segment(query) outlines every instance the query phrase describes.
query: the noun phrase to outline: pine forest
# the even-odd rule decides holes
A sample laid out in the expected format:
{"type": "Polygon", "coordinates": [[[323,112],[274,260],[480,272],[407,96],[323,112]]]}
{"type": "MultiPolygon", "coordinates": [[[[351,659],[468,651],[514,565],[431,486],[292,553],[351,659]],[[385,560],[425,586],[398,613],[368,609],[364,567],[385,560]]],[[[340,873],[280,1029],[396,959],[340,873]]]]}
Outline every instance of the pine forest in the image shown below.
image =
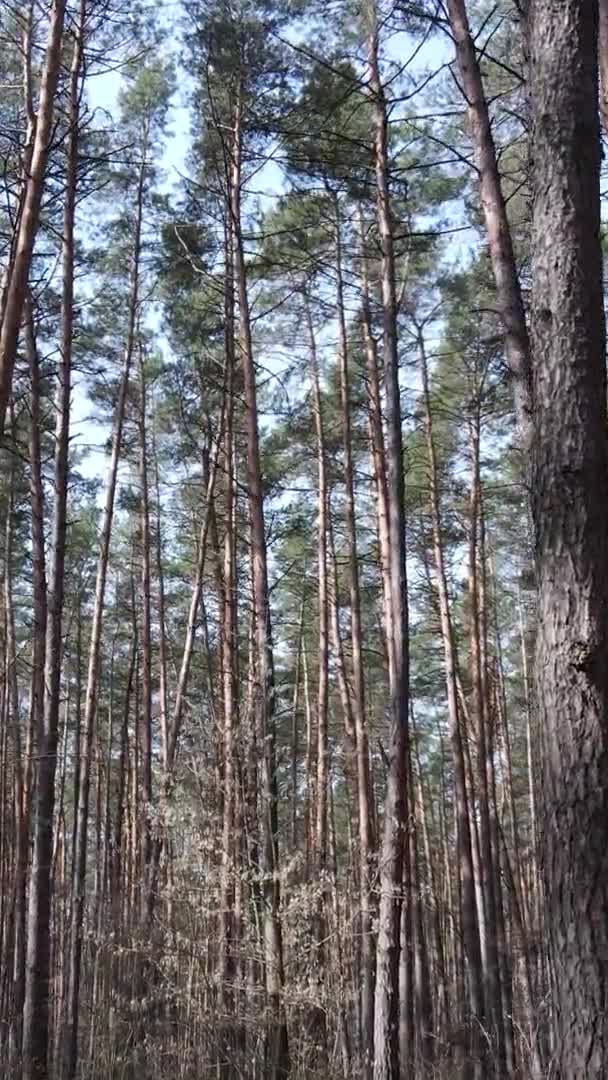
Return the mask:
{"type": "Polygon", "coordinates": [[[0,1078],[7,1080],[599,1080],[608,1078],[608,432],[603,272],[608,142],[608,0],[0,0],[0,1078]]]}

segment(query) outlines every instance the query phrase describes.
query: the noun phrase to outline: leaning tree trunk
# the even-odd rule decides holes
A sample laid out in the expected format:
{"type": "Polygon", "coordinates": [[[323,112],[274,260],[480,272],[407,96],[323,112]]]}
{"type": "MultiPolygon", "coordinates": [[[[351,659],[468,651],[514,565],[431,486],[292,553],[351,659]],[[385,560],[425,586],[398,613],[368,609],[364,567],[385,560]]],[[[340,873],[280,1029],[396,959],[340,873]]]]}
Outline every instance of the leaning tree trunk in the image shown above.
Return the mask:
{"type": "Polygon", "coordinates": [[[21,322],[26,299],[29,274],[39,219],[42,196],[52,131],[54,108],[61,61],[61,49],[67,0],[55,0],[51,9],[46,54],[42,75],[32,154],[29,164],[16,237],[5,290],[2,300],[2,322],[0,332],[0,434],[3,430],[7,405],[11,390],[21,322]]]}
{"type": "Polygon", "coordinates": [[[532,329],[534,393],[533,509],[539,600],[536,674],[542,755],[542,835],[546,917],[553,981],[555,1074],[563,1080],[598,1080],[606,1075],[608,1056],[608,845],[605,838],[608,815],[608,578],[608,470],[605,350],[599,188],[600,158],[597,55],[598,5],[590,0],[534,0],[531,12],[531,78],[533,186],[534,191],[532,329]]]}
{"type": "Polygon", "coordinates": [[[526,449],[530,444],[532,407],[529,344],[525,313],[505,201],[502,189],[488,103],[485,93],[478,57],[469,25],[465,0],[447,0],[447,9],[460,77],[467,104],[467,114],[473,145],[475,165],[478,171],[482,209],[488,240],[490,258],[496,289],[497,304],[504,330],[506,357],[513,383],[516,416],[523,445],[526,449]]]}

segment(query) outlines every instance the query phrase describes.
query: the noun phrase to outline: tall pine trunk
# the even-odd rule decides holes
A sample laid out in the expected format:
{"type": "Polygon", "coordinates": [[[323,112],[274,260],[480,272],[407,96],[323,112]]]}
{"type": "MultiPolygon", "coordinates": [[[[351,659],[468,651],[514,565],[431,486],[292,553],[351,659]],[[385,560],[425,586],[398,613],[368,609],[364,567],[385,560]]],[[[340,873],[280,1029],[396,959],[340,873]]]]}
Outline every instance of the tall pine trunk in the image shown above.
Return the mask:
{"type": "Polygon", "coordinates": [[[371,790],[369,768],[369,752],[365,702],[359,563],[356,528],[355,485],[352,438],[349,361],[344,294],[341,222],[339,200],[335,198],[336,263],[339,367],[344,463],[344,478],[346,493],[345,517],[349,572],[352,662],[352,699],[355,739],[359,850],[358,874],[359,878],[361,950],[361,986],[360,1003],[361,1015],[362,1079],[366,1080],[371,1074],[373,1051],[375,968],[372,904],[370,885],[372,869],[371,862],[374,846],[374,836],[370,802],[371,790]]]}
{"type": "Polygon", "coordinates": [[[238,94],[235,108],[229,209],[234,239],[234,262],[239,321],[239,347],[244,383],[247,480],[251,538],[251,567],[254,608],[255,666],[254,709],[258,720],[257,729],[261,744],[261,796],[260,857],[263,880],[263,931],[266,987],[269,1013],[266,1036],[266,1075],[269,1080],[281,1080],[289,1071],[287,1024],[283,997],[284,979],[280,894],[278,832],[278,806],[275,749],[275,687],[262,478],[259,439],[256,374],[253,354],[241,216],[242,159],[242,105],[238,94]]]}
{"type": "MultiPolygon", "coordinates": [[[[376,210],[381,252],[380,276],[383,320],[384,374],[386,409],[387,510],[390,547],[389,554],[390,619],[389,656],[390,718],[387,788],[385,797],[383,831],[379,854],[380,897],[378,923],[374,1037],[374,1080],[396,1080],[400,1076],[399,1049],[399,961],[403,871],[404,861],[408,865],[408,847],[409,666],[403,454],[397,337],[397,312],[393,226],[389,185],[387,109],[380,71],[378,28],[375,9],[372,5],[368,47],[370,82],[375,129],[375,167],[377,202],[376,210]]],[[[413,1024],[411,1009],[408,1021],[409,1062],[413,1059],[413,1024]]],[[[405,940],[411,937],[410,926],[405,926],[405,940]]],[[[412,908],[406,904],[407,921],[412,908]]]]}
{"type": "Polygon", "coordinates": [[[489,107],[483,84],[479,61],[469,24],[465,0],[447,0],[447,11],[461,82],[467,105],[467,114],[473,145],[475,165],[478,171],[482,209],[488,241],[490,258],[496,289],[497,302],[505,337],[505,352],[513,383],[516,417],[524,449],[529,449],[532,433],[531,420],[533,407],[530,368],[530,349],[525,313],[505,199],[503,194],[489,107]]]}
{"type": "Polygon", "coordinates": [[[71,61],[69,91],[69,133],[67,150],[66,185],[63,218],[61,335],[58,381],[56,394],[57,408],[54,465],[54,495],[48,581],[48,614],[46,630],[44,712],[35,795],[32,865],[30,880],[28,915],[26,986],[24,1010],[22,1055],[25,1080],[44,1080],[47,1076],[47,1057],[49,1052],[50,931],[52,882],[51,871],[62,657],[62,641],[69,457],[69,441],[74,299],[74,229],[77,187],[81,71],[86,0],[81,0],[78,24],[71,61]]]}
{"type": "Polygon", "coordinates": [[[26,168],[25,186],[18,215],[18,227],[11,254],[11,262],[2,298],[2,321],[0,331],[0,434],[3,430],[6,411],[11,389],[22,317],[26,300],[30,268],[38,226],[53,124],[54,107],[60,68],[64,23],[67,4],[65,0],[54,0],[51,8],[45,60],[42,75],[31,157],[26,168]]]}
{"type": "Polygon", "coordinates": [[[608,1057],[608,846],[605,839],[608,816],[608,570],[608,474],[605,349],[599,190],[600,150],[598,118],[598,4],[592,0],[535,0],[531,7],[531,77],[533,188],[534,195],[532,324],[534,411],[532,498],[539,597],[536,675],[542,754],[542,833],[546,921],[553,977],[553,1020],[555,1067],[560,1080],[578,1077],[595,1080],[605,1076],[608,1057]]]}

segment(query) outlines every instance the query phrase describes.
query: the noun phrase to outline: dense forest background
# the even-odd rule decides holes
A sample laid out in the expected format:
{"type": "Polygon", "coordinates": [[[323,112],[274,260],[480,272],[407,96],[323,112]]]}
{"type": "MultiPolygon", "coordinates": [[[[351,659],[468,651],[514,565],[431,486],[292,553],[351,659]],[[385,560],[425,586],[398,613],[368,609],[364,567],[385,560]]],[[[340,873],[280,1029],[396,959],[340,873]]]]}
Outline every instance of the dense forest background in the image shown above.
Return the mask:
{"type": "Polygon", "coordinates": [[[608,63],[608,8],[588,0],[541,1],[433,0],[185,0],[159,5],[109,0],[4,0],[0,6],[2,319],[0,353],[0,1074],[8,1080],[279,1078],[592,1078],[608,1076],[608,926],[606,689],[606,399],[601,256],[598,61],[608,63]]]}

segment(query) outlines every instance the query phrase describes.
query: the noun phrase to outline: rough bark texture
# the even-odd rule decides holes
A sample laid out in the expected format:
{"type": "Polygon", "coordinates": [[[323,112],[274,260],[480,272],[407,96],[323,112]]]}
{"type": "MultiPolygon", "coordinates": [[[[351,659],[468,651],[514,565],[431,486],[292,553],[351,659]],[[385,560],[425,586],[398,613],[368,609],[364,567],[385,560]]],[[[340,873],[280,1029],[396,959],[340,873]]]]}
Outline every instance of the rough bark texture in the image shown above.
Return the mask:
{"type": "Polygon", "coordinates": [[[29,165],[9,276],[3,300],[3,314],[0,335],[0,434],[4,427],[5,414],[10,393],[21,323],[26,297],[30,267],[38,224],[53,121],[54,104],[60,68],[61,48],[66,7],[66,0],[56,0],[51,8],[46,56],[42,76],[32,155],[29,165]]]}
{"type": "Polygon", "coordinates": [[[539,626],[537,644],[537,683],[543,769],[542,843],[546,901],[546,919],[552,961],[556,1074],[563,1080],[605,1077],[608,1057],[608,1011],[605,1006],[608,974],[608,847],[605,836],[608,813],[608,665],[608,577],[605,560],[608,543],[605,340],[599,227],[599,143],[597,73],[598,5],[590,0],[536,0],[531,9],[531,83],[534,205],[532,334],[535,413],[533,468],[533,508],[539,591],[539,626]]]}
{"type": "Polygon", "coordinates": [[[599,0],[599,32],[598,51],[600,82],[600,112],[602,124],[605,134],[608,134],[608,0],[599,0]]]}
{"type": "Polygon", "coordinates": [[[465,0],[447,0],[448,14],[462,86],[467,102],[467,113],[473,144],[475,164],[479,174],[480,193],[499,310],[504,329],[506,358],[513,382],[516,415],[520,436],[525,449],[529,446],[532,435],[531,421],[532,405],[529,342],[525,313],[499,170],[489,111],[476,50],[469,26],[465,0]]]}

